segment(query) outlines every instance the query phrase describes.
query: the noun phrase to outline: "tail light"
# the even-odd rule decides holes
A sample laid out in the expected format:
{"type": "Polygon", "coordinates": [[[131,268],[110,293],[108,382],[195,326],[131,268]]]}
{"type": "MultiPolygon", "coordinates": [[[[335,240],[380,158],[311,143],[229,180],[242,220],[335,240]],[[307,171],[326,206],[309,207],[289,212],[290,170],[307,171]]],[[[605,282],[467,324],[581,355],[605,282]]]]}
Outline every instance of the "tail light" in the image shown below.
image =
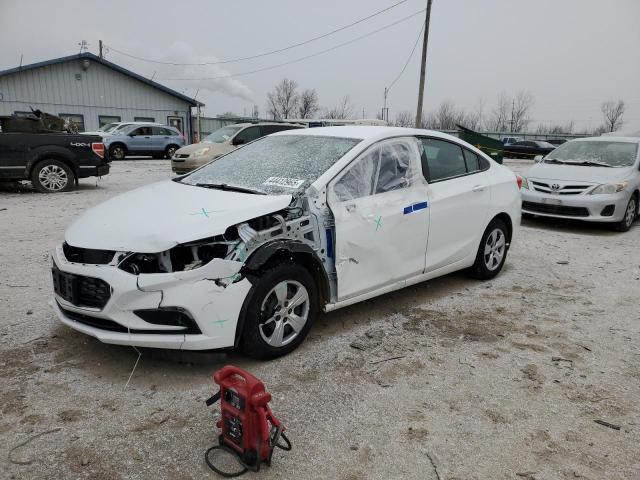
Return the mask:
{"type": "Polygon", "coordinates": [[[102,159],[104,158],[105,150],[104,144],[100,142],[96,142],[91,144],[92,151],[98,156],[102,159]]]}
{"type": "Polygon", "coordinates": [[[523,179],[524,178],[519,175],[516,175],[516,178],[518,189],[521,189],[522,187],[523,179]]]}

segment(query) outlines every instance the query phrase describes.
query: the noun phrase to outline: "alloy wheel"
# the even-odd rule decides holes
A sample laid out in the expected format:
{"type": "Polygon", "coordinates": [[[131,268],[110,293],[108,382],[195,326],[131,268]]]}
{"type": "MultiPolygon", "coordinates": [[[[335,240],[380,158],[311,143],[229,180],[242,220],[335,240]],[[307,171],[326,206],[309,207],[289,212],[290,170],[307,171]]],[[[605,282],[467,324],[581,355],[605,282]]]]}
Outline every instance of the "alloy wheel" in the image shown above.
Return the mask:
{"type": "Polygon", "coordinates": [[[168,147],[166,151],[166,155],[168,159],[171,159],[174,155],[177,149],[174,147],[168,147]]]}
{"type": "Polygon", "coordinates": [[[42,168],[38,174],[38,178],[42,186],[48,190],[53,191],[59,191],[64,189],[67,185],[69,181],[69,178],[66,171],[62,168],[56,165],[47,165],[42,168]]]}
{"type": "Polygon", "coordinates": [[[504,257],[506,246],[506,241],[504,233],[501,229],[496,228],[488,235],[485,243],[484,254],[484,258],[485,264],[488,270],[492,271],[499,267],[504,257]]]}
{"type": "Polygon", "coordinates": [[[261,305],[259,329],[262,338],[269,346],[277,348],[289,344],[302,332],[308,319],[310,307],[310,298],[307,289],[299,282],[291,280],[286,280],[277,284],[265,297],[261,305]]]}
{"type": "Polygon", "coordinates": [[[632,198],[629,202],[625,215],[625,226],[630,227],[633,222],[635,218],[636,213],[636,209],[635,198],[632,198]]]}
{"type": "Polygon", "coordinates": [[[120,160],[124,159],[125,153],[124,155],[124,150],[123,148],[118,146],[119,147],[114,147],[111,153],[111,156],[116,160],[120,160]]]}

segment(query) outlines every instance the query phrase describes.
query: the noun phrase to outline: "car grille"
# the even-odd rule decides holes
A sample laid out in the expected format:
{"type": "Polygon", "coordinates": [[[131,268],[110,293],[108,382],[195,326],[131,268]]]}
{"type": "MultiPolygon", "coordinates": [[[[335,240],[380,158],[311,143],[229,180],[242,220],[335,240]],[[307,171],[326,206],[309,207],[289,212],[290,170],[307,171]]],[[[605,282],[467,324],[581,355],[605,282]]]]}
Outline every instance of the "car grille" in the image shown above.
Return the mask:
{"type": "Polygon", "coordinates": [[[108,283],[100,279],[73,274],[61,271],[54,265],[52,268],[52,276],[55,293],[72,304],[79,307],[102,308],[106,305],[111,295],[111,289],[108,283]]]}
{"type": "Polygon", "coordinates": [[[184,159],[189,158],[189,155],[191,154],[174,154],[173,158],[176,159],[184,159]]]}
{"type": "Polygon", "coordinates": [[[76,263],[99,264],[107,264],[111,262],[116,252],[108,250],[86,249],[72,246],[65,242],[64,242],[63,247],[64,257],[70,262],[76,263]]]}
{"type": "Polygon", "coordinates": [[[545,204],[523,201],[522,205],[522,209],[531,212],[562,215],[564,216],[585,217],[589,217],[589,209],[582,207],[576,207],[560,205],[545,204]]]}
{"type": "Polygon", "coordinates": [[[593,185],[582,185],[578,184],[572,185],[564,185],[556,183],[548,183],[537,181],[531,181],[531,186],[532,184],[534,190],[545,193],[550,193],[562,195],[571,195],[580,194],[588,189],[593,185]]]}

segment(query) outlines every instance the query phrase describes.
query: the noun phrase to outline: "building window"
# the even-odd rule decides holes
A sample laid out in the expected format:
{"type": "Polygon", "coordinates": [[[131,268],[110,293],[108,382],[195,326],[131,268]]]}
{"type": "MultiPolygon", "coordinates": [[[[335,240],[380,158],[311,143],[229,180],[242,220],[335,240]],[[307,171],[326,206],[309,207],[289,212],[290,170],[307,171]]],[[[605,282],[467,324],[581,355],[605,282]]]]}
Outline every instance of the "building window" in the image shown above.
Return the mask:
{"type": "Polygon", "coordinates": [[[155,118],[151,117],[134,117],[134,121],[139,122],[144,122],[155,123],[155,118]]]}
{"type": "Polygon", "coordinates": [[[107,124],[112,123],[117,123],[121,122],[121,118],[120,116],[100,115],[98,117],[99,123],[99,127],[102,127],[107,124]]]}
{"type": "Polygon", "coordinates": [[[59,117],[63,118],[67,122],[72,123],[76,128],[78,132],[85,132],[84,116],[80,114],[59,113],[59,117]]]}

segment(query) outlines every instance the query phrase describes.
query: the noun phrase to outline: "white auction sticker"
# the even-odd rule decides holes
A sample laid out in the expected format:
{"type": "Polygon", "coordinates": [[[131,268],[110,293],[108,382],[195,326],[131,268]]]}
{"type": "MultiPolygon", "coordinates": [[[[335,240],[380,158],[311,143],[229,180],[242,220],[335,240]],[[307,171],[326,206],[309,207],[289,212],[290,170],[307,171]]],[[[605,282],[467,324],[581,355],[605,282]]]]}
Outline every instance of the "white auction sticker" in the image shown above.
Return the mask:
{"type": "Polygon", "coordinates": [[[295,179],[282,177],[270,177],[262,184],[265,185],[278,186],[282,187],[291,188],[295,189],[300,187],[306,180],[295,179]]]}

